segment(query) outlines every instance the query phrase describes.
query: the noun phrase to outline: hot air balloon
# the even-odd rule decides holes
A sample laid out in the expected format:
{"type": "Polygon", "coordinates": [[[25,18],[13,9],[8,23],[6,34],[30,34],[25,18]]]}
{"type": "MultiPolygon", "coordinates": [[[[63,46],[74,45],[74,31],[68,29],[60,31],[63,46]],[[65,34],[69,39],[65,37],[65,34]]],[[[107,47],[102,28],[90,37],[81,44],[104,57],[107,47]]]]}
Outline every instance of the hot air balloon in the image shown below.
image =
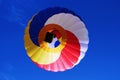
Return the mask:
{"type": "Polygon", "coordinates": [[[68,9],[59,7],[54,7],[52,8],[48,8],[39,12],[40,13],[35,14],[29,22],[25,30],[24,39],[24,43],[27,54],[32,61],[39,67],[44,69],[48,71],[58,72],[59,71],[64,71],[72,68],[80,62],[83,58],[88,48],[89,39],[88,36],[88,32],[82,19],[76,14],[72,11],[68,9]]]}

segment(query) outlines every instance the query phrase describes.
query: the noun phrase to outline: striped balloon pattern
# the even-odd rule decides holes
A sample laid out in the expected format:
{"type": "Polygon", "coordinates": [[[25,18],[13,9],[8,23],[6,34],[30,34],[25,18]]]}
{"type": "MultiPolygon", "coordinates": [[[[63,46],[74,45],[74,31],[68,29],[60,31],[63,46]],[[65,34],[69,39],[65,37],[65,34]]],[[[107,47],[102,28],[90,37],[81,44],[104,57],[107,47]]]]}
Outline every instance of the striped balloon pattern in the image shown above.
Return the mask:
{"type": "Polygon", "coordinates": [[[80,62],[83,58],[88,48],[89,39],[88,34],[88,32],[82,19],[76,14],[72,11],[68,9],[59,7],[55,7],[51,8],[48,8],[44,10],[41,11],[33,16],[31,20],[29,20],[28,24],[25,30],[24,39],[24,44],[27,54],[32,61],[33,62],[39,67],[44,69],[48,71],[58,72],[59,71],[64,71],[72,68],[80,62]]]}

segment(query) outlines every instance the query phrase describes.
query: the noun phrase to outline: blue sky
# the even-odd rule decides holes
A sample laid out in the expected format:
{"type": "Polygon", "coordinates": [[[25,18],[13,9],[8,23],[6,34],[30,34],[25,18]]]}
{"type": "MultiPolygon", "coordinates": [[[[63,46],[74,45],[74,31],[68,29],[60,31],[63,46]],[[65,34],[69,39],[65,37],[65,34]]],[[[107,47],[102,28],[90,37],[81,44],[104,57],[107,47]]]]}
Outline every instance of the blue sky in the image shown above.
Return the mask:
{"type": "Polygon", "coordinates": [[[120,1],[118,0],[28,0],[0,0],[0,5],[1,9],[0,14],[0,63],[0,80],[120,80],[120,46],[119,48],[120,42],[120,1]],[[24,39],[23,41],[24,31],[26,26],[29,19],[37,12],[46,8],[51,7],[53,7],[56,6],[67,8],[73,11],[81,17],[85,23],[87,28],[89,32],[89,36],[90,40],[89,47],[85,57],[81,62],[81,63],[76,66],[72,69],[64,72],[60,72],[56,73],[46,71],[37,67],[37,66],[33,64],[26,54],[26,52],[24,48],[24,39]]]}

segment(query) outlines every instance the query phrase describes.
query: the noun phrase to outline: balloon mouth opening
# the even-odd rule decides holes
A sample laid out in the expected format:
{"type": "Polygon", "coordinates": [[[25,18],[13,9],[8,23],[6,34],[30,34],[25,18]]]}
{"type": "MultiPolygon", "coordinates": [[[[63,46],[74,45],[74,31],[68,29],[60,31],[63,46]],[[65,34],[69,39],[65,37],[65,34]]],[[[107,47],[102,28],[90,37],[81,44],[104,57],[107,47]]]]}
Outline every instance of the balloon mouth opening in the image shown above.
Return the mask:
{"type": "Polygon", "coordinates": [[[66,40],[67,40],[66,35],[66,33],[64,29],[60,26],[56,24],[49,24],[45,26],[44,26],[39,33],[38,40],[39,43],[42,48],[43,46],[49,48],[60,48],[62,45],[62,47],[65,46],[66,40]]]}
{"type": "Polygon", "coordinates": [[[47,32],[45,36],[44,41],[47,42],[49,47],[51,48],[55,48],[59,46],[60,45],[60,41],[61,35],[58,30],[54,30],[52,31],[51,29],[51,32],[47,32]]]}

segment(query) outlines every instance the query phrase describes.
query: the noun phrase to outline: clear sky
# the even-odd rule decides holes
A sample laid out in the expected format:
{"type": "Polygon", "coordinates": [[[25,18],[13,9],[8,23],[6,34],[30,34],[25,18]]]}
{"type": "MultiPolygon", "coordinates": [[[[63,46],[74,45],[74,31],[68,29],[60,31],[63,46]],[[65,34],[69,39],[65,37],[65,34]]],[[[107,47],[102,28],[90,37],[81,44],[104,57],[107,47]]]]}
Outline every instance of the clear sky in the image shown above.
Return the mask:
{"type": "Polygon", "coordinates": [[[120,1],[118,0],[0,0],[0,80],[120,80],[120,1]],[[24,41],[23,39],[24,35],[24,31],[28,21],[35,13],[46,8],[51,7],[53,7],[56,6],[67,8],[73,11],[81,17],[85,23],[87,28],[89,32],[89,36],[90,40],[89,47],[85,57],[79,64],[72,69],[64,72],[60,72],[56,73],[46,71],[34,65],[26,54],[26,52],[24,48],[24,41]]]}

